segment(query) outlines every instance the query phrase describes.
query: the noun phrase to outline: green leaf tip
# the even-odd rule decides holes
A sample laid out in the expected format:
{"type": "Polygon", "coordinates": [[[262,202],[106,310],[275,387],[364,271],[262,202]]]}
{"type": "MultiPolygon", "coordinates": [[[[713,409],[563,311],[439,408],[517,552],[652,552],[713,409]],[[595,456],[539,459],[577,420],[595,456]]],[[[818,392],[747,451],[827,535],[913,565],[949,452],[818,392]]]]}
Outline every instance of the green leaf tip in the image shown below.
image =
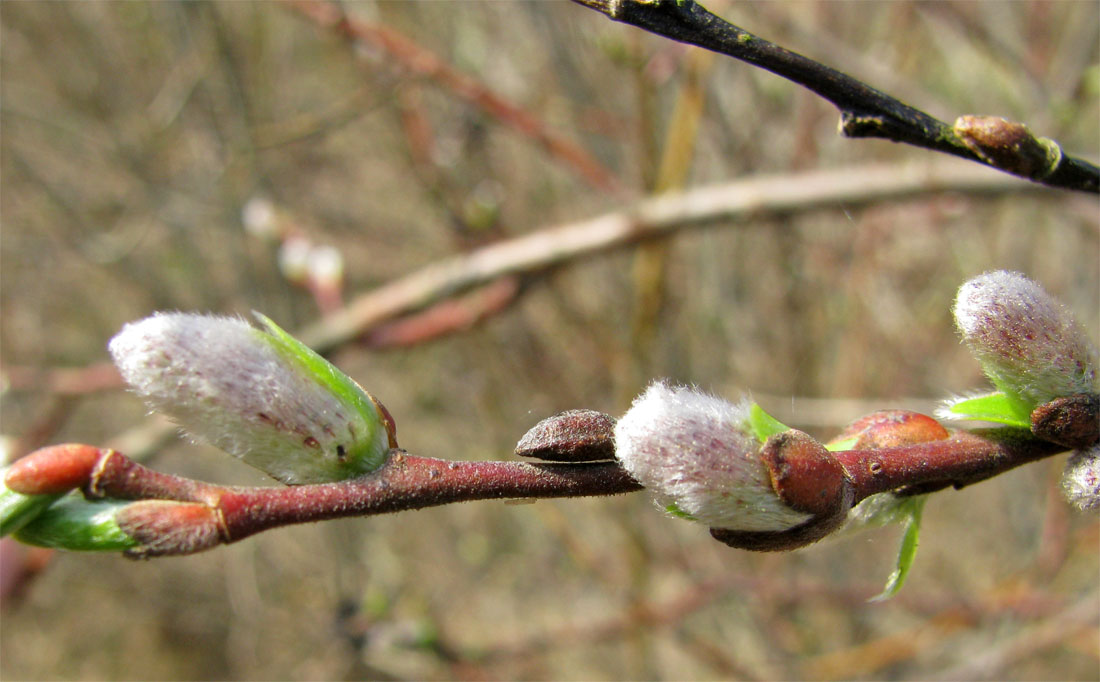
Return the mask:
{"type": "Polygon", "coordinates": [[[674,502],[670,502],[665,507],[666,512],[675,517],[691,521],[698,521],[698,519],[692,515],[684,511],[674,502]]]}
{"type": "Polygon", "coordinates": [[[60,494],[40,495],[25,495],[11,490],[2,482],[7,471],[7,467],[0,469],[0,537],[5,537],[17,531],[30,522],[62,496],[60,494]]]}
{"type": "Polygon", "coordinates": [[[926,496],[916,496],[905,500],[897,507],[896,511],[904,516],[906,524],[899,551],[895,570],[890,574],[883,592],[868,600],[872,602],[880,602],[890,599],[898,593],[905,583],[915,559],[919,543],[920,526],[923,508],[926,500],[926,496]]]}
{"type": "Polygon", "coordinates": [[[758,440],[762,443],[772,436],[790,430],[789,427],[780,422],[766,412],[757,403],[752,403],[749,410],[748,425],[758,440]]]}
{"type": "Polygon", "coordinates": [[[116,520],[116,512],[133,503],[129,501],[88,501],[78,491],[65,496],[39,514],[14,534],[16,539],[26,544],[73,551],[86,551],[99,552],[122,551],[136,547],[139,543],[120,528],[116,520]]]}
{"type": "Polygon", "coordinates": [[[947,419],[960,419],[982,421],[1002,424],[1015,427],[1030,428],[1030,412],[1022,401],[1013,398],[1002,391],[983,395],[949,401],[941,412],[941,416],[947,419]]]}

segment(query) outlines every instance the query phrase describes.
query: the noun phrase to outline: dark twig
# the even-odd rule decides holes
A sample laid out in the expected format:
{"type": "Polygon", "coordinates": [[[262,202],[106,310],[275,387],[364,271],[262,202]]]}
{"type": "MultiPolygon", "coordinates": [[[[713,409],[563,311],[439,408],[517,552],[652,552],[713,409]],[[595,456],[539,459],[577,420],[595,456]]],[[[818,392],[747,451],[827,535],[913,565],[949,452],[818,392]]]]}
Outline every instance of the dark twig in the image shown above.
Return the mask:
{"type": "Polygon", "coordinates": [[[723,20],[691,0],[573,0],[613,19],[677,41],[702,47],[770,71],[810,90],[835,105],[841,113],[840,130],[846,136],[883,138],[966,158],[1045,185],[1094,193],[1100,192],[1100,169],[1091,163],[1064,154],[1057,142],[1044,138],[1036,138],[1022,125],[991,117],[963,116],[952,126],[873,88],[854,78],[754,35],[723,20]]]}

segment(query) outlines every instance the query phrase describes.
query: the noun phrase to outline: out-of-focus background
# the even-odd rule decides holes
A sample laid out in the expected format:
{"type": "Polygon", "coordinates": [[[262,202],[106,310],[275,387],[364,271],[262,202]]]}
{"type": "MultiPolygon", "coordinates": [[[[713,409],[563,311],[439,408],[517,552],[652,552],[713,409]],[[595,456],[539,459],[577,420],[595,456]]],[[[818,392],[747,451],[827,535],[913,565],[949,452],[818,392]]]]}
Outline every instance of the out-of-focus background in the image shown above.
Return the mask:
{"type": "MultiPolygon", "coordinates": [[[[642,33],[569,2],[344,3],[344,11],[376,32],[353,39],[314,20],[319,6],[265,3],[4,3],[0,10],[0,117],[3,433],[12,456],[45,443],[69,441],[149,447],[156,468],[225,483],[269,484],[261,475],[212,449],[174,439],[154,447],[133,431],[149,426],[140,401],[113,386],[104,344],[123,324],[157,310],[262,311],[289,330],[300,329],[357,296],[457,252],[623,207],[659,190],[870,162],[926,163],[932,153],[883,141],[840,139],[832,106],[771,74],[642,33]],[[295,280],[287,241],[334,248],[343,258],[344,288],[295,280]],[[543,134],[576,146],[571,156],[517,122],[527,116],[543,134]],[[520,110],[502,115],[478,90],[490,91],[520,110]]],[[[1097,519],[1070,513],[1056,489],[1063,457],[930,499],[915,570],[898,599],[869,604],[891,571],[900,533],[886,528],[775,556],[735,551],[710,539],[705,529],[663,516],[644,495],[517,504],[486,502],[278,530],[194,557],[134,562],[115,556],[30,553],[8,546],[6,559],[40,571],[2,601],[0,675],[5,679],[1088,679],[1100,679],[1097,519]]],[[[587,407],[619,415],[650,378],[667,376],[732,398],[747,390],[779,418],[825,438],[870,409],[903,405],[932,409],[937,398],[985,386],[976,364],[958,344],[949,315],[955,288],[969,276],[997,267],[1025,271],[1072,308],[1095,339],[1100,337],[1100,211],[1095,197],[1051,190],[978,196],[955,193],[730,221],[494,285],[448,310],[455,332],[433,337],[420,317],[338,349],[333,360],[384,401],[397,420],[401,445],[416,454],[462,459],[506,458],[528,427],[559,410],[587,407]]],[[[1100,158],[1100,5],[1084,2],[887,3],[805,2],[715,4],[712,9],[750,31],[852,74],[946,121],[965,113],[1005,115],[1092,161],[1100,158]]]]}

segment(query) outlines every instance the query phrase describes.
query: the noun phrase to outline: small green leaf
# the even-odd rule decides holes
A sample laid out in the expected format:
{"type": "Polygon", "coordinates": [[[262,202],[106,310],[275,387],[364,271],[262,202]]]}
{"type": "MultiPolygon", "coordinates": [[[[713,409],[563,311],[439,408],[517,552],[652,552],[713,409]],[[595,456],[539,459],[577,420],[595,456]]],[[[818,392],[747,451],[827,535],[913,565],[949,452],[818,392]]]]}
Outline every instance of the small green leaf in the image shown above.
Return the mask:
{"type": "Polygon", "coordinates": [[[750,408],[748,422],[749,426],[758,440],[762,443],[766,441],[771,436],[788,431],[789,427],[783,424],[768,414],[758,405],[758,404],[753,403],[750,408]]]}
{"type": "Polygon", "coordinates": [[[665,511],[675,517],[692,521],[698,521],[695,517],[688,513],[683,511],[674,501],[665,506],[665,511]]]}
{"type": "Polygon", "coordinates": [[[917,496],[906,500],[896,511],[907,513],[908,517],[900,548],[896,567],[889,577],[883,592],[871,599],[871,602],[884,601],[896,595],[903,585],[909,573],[915,558],[919,542],[919,532],[923,507],[927,496],[917,496]]]}
{"type": "Polygon", "coordinates": [[[853,437],[837,441],[833,441],[824,445],[828,451],[835,452],[843,451],[853,449],[858,441],[858,436],[853,436],[853,437]]]}
{"type": "Polygon", "coordinates": [[[139,543],[121,530],[114,517],[118,510],[132,503],[128,501],[87,501],[80,492],[73,492],[46,509],[15,533],[14,537],[21,542],[39,546],[76,551],[120,551],[136,547],[139,543]]]}
{"type": "MultiPolygon", "coordinates": [[[[6,536],[17,531],[31,521],[43,511],[56,501],[62,495],[25,495],[12,491],[0,482],[0,537],[6,536]]],[[[8,468],[0,469],[0,480],[1,482],[8,468]]]]}
{"type": "Polygon", "coordinates": [[[967,419],[991,422],[1030,429],[1030,411],[1020,399],[1013,399],[1004,392],[996,392],[989,394],[960,400],[949,405],[946,410],[951,414],[967,419]]]}

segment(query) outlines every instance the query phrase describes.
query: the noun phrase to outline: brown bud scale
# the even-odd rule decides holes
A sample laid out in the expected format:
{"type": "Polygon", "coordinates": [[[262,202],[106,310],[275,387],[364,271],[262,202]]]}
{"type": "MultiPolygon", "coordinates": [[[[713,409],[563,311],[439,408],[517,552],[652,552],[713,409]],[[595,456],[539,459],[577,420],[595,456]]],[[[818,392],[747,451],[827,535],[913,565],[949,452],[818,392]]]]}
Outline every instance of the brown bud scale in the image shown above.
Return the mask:
{"type": "Polygon", "coordinates": [[[515,452],[518,456],[560,462],[579,462],[609,460],[615,457],[614,435],[615,419],[606,414],[591,410],[570,410],[542,420],[526,433],[517,445],[515,452]]]}
{"type": "Polygon", "coordinates": [[[1030,178],[1047,176],[1057,163],[1060,152],[1055,144],[1048,140],[1035,138],[1025,125],[1009,121],[1001,117],[989,116],[963,115],[954,122],[953,130],[963,144],[978,157],[993,166],[1012,173],[1030,178]]]}
{"type": "Polygon", "coordinates": [[[1044,440],[1075,449],[1085,449],[1100,441],[1100,396],[1093,394],[1079,394],[1055,399],[1036,408],[1031,415],[1031,432],[1044,440]]]}
{"type": "Polygon", "coordinates": [[[801,431],[792,429],[768,438],[761,451],[761,458],[768,468],[773,487],[782,500],[795,510],[819,516],[834,514],[844,503],[848,486],[844,470],[829,451],[814,439],[801,431]]]}

